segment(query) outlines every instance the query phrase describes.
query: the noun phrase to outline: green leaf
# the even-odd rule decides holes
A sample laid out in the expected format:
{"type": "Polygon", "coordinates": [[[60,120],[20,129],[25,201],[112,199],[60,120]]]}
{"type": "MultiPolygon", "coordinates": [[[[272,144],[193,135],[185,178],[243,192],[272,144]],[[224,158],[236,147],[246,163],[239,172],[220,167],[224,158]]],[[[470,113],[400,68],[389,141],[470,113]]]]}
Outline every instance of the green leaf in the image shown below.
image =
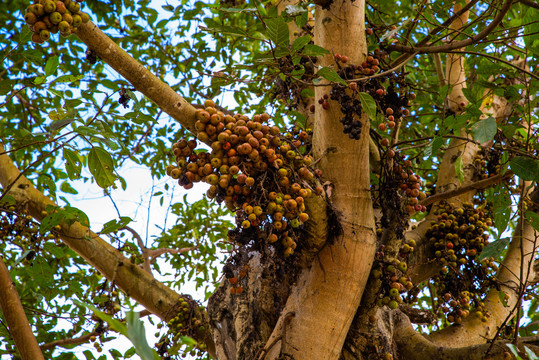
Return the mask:
{"type": "Polygon", "coordinates": [[[376,102],[371,95],[365,92],[359,92],[359,96],[363,112],[364,110],[372,121],[376,119],[376,111],[377,107],[376,102]]]}
{"type": "Polygon", "coordinates": [[[434,136],[433,140],[428,145],[425,150],[425,156],[428,157],[436,156],[437,155],[439,150],[444,143],[444,139],[442,137],[434,136]]]}
{"type": "Polygon", "coordinates": [[[304,97],[313,97],[315,94],[313,89],[309,88],[306,88],[301,91],[301,96],[304,97]]]}
{"type": "Polygon", "coordinates": [[[33,33],[30,29],[28,25],[24,25],[22,28],[21,32],[18,37],[17,42],[20,44],[24,44],[30,41],[31,37],[33,33]]]}
{"type": "Polygon", "coordinates": [[[528,157],[518,156],[512,159],[509,164],[510,168],[514,173],[516,175],[523,180],[530,181],[539,181],[539,161],[533,159],[528,157]]]}
{"type": "Polygon", "coordinates": [[[309,19],[309,13],[310,12],[306,11],[297,16],[296,15],[295,22],[297,27],[300,28],[301,28],[306,25],[309,19]]]}
{"type": "Polygon", "coordinates": [[[511,214],[511,200],[510,195],[507,188],[502,184],[497,184],[494,188],[487,191],[487,200],[491,202],[493,206],[494,223],[496,227],[497,231],[498,238],[500,238],[502,234],[508,226],[511,214]]]}
{"type": "Polygon", "coordinates": [[[86,350],[82,353],[85,355],[86,359],[87,360],[95,360],[95,356],[93,354],[90,350],[86,350]]]}
{"type": "Polygon", "coordinates": [[[507,343],[506,345],[510,350],[516,358],[516,359],[520,360],[521,358],[518,354],[518,350],[514,344],[507,343]]]}
{"type": "Polygon", "coordinates": [[[104,224],[103,229],[98,233],[102,234],[106,234],[117,231],[119,229],[124,227],[132,221],[133,220],[129,217],[122,216],[119,220],[114,219],[104,224]]]}
{"type": "Polygon", "coordinates": [[[310,56],[319,56],[327,54],[331,53],[330,52],[324,48],[321,47],[317,45],[311,44],[307,44],[303,49],[302,53],[305,55],[310,56]]]}
{"type": "Polygon", "coordinates": [[[50,126],[49,127],[50,131],[55,131],[60,129],[68,125],[77,119],[73,118],[64,118],[52,122],[50,126]]]}
{"type": "Polygon", "coordinates": [[[271,18],[266,19],[265,21],[268,38],[274,43],[277,48],[279,47],[288,49],[289,41],[289,29],[287,24],[282,16],[271,18]]]}
{"type": "Polygon", "coordinates": [[[106,314],[98,309],[92,305],[83,303],[77,300],[73,300],[77,305],[86,307],[91,310],[98,317],[102,320],[108,323],[111,329],[129,338],[126,325],[117,320],[112,318],[110,315],[106,314]]]}
{"type": "Polygon", "coordinates": [[[296,39],[292,45],[291,50],[293,51],[297,51],[301,49],[311,41],[311,37],[310,35],[306,35],[296,39]]]}
{"type": "Polygon", "coordinates": [[[525,213],[525,216],[528,221],[533,228],[538,231],[539,231],[539,216],[537,213],[530,211],[529,211],[525,213]]]}
{"type": "Polygon", "coordinates": [[[523,10],[524,14],[524,19],[523,21],[525,25],[524,28],[524,35],[523,39],[526,47],[531,47],[537,39],[536,35],[539,31],[539,23],[536,21],[539,17],[539,10],[531,7],[526,6],[523,10]]]}
{"type": "Polygon", "coordinates": [[[455,171],[458,179],[461,184],[464,180],[464,176],[463,165],[462,156],[460,156],[456,159],[455,164],[455,171]]]}
{"type": "Polygon", "coordinates": [[[58,77],[53,81],[56,83],[72,83],[84,78],[84,75],[73,75],[65,74],[67,75],[62,75],[58,77]]]}
{"type": "Polygon", "coordinates": [[[139,110],[141,106],[136,96],[131,90],[127,89],[126,88],[126,93],[135,103],[134,108],[133,106],[133,111],[135,111],[135,112],[139,110]]]}
{"type": "Polygon", "coordinates": [[[538,360],[539,358],[533,351],[528,348],[529,347],[524,346],[524,349],[529,359],[530,360],[538,360]]]}
{"type": "Polygon", "coordinates": [[[93,147],[90,151],[88,158],[88,167],[90,171],[94,177],[97,183],[100,187],[105,188],[114,184],[116,177],[113,172],[114,170],[114,164],[113,160],[111,156],[107,151],[102,148],[98,147],[93,147]]]}
{"type": "Polygon", "coordinates": [[[480,261],[487,258],[494,258],[496,261],[500,257],[503,251],[510,242],[511,238],[507,237],[508,238],[502,238],[494,241],[485,246],[481,252],[478,256],[478,260],[480,261]]]}
{"type": "Polygon", "coordinates": [[[130,358],[136,354],[136,351],[134,347],[129,348],[126,352],[125,351],[124,358],[130,358]]]}
{"type": "Polygon", "coordinates": [[[323,68],[319,69],[316,75],[325,79],[331,82],[336,82],[346,86],[347,84],[338,74],[336,71],[331,68],[327,67],[321,67],[323,68]]]}
{"type": "Polygon", "coordinates": [[[188,346],[195,346],[197,343],[197,341],[192,338],[188,336],[180,336],[180,341],[181,339],[182,344],[184,344],[188,346]]]}
{"type": "Polygon", "coordinates": [[[34,84],[38,85],[43,84],[46,80],[47,79],[43,76],[39,76],[34,79],[34,84]]]}
{"type": "Polygon", "coordinates": [[[4,195],[0,200],[0,205],[4,206],[15,205],[17,202],[15,198],[11,195],[4,195]]]}
{"type": "Polygon", "coordinates": [[[492,116],[487,118],[479,121],[472,126],[472,133],[475,140],[482,144],[493,140],[495,135],[497,131],[497,125],[496,121],[492,116]]]}
{"type": "Polygon", "coordinates": [[[59,64],[59,60],[58,56],[51,56],[53,57],[49,57],[47,61],[44,69],[45,71],[45,75],[48,76],[49,76],[55,73],[58,68],[59,64]]]}
{"type": "Polygon", "coordinates": [[[500,290],[499,292],[498,290],[498,296],[504,307],[508,307],[509,306],[506,299],[506,294],[505,292],[500,290]]]}
{"type": "Polygon", "coordinates": [[[69,179],[74,180],[80,178],[82,166],[82,163],[78,155],[73,151],[64,147],[63,152],[63,157],[65,161],[65,168],[68,175],[69,179]]]}
{"type": "Polygon", "coordinates": [[[67,181],[65,181],[61,184],[60,189],[60,190],[66,193],[74,194],[78,194],[78,191],[71,186],[67,181]]]}
{"type": "Polygon", "coordinates": [[[143,360],[157,360],[161,359],[153,349],[149,346],[146,338],[146,334],[144,326],[141,320],[140,322],[138,313],[133,311],[129,311],[126,315],[126,321],[128,337],[133,343],[135,347],[137,353],[141,358],[143,360]]]}

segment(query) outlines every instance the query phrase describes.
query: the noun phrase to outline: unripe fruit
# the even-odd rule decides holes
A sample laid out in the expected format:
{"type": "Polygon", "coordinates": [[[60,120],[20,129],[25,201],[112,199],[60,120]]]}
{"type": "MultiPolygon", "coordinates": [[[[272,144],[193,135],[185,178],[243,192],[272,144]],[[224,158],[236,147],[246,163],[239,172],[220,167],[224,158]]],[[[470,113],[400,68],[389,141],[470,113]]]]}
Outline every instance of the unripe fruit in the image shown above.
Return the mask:
{"type": "Polygon", "coordinates": [[[49,15],[49,20],[50,18],[51,23],[56,25],[58,24],[63,20],[62,15],[58,12],[54,12],[49,15]]]}
{"type": "Polygon", "coordinates": [[[55,2],[51,0],[46,0],[43,5],[45,13],[47,13],[49,14],[55,11],[56,10],[56,6],[55,2]]]}
{"type": "Polygon", "coordinates": [[[82,12],[80,12],[79,15],[81,16],[82,22],[83,23],[87,23],[90,19],[90,18],[89,14],[82,12]]]}
{"type": "Polygon", "coordinates": [[[47,30],[41,30],[39,34],[40,38],[44,41],[48,41],[50,38],[50,32],[47,30]]]}
{"type": "Polygon", "coordinates": [[[73,22],[73,18],[71,14],[67,13],[66,13],[62,15],[64,21],[65,21],[71,25],[73,22]]]}
{"type": "Polygon", "coordinates": [[[77,2],[73,1],[72,1],[67,4],[67,8],[71,13],[76,14],[80,11],[80,6],[77,2]]]}
{"type": "Polygon", "coordinates": [[[70,24],[66,21],[60,21],[62,22],[58,23],[58,28],[61,33],[66,33],[70,31],[70,24]]]}
{"type": "Polygon", "coordinates": [[[35,4],[33,8],[33,12],[34,12],[36,16],[40,17],[44,15],[45,15],[45,11],[43,5],[39,4],[35,4]]]}
{"type": "Polygon", "coordinates": [[[41,44],[44,42],[43,39],[41,39],[40,35],[36,33],[33,33],[31,37],[32,42],[36,43],[41,44]]]}

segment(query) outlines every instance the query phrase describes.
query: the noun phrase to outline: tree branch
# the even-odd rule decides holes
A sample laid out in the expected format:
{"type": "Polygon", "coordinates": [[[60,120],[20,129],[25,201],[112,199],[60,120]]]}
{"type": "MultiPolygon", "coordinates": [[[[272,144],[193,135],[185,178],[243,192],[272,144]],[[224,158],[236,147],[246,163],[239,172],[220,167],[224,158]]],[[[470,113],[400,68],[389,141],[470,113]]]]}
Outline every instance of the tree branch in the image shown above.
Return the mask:
{"type": "Polygon", "coordinates": [[[420,204],[425,206],[455,197],[456,196],[472,191],[484,189],[496,184],[504,180],[509,178],[514,175],[512,171],[508,170],[505,174],[501,175],[497,175],[463,186],[457,188],[453,190],[435,194],[419,202],[420,204]]]}
{"type": "Polygon", "coordinates": [[[52,342],[40,345],[41,350],[46,350],[53,349],[58,346],[65,347],[71,345],[78,345],[86,343],[90,341],[91,337],[100,335],[99,332],[94,331],[76,338],[69,338],[57,340],[52,342]]]}
{"type": "Polygon", "coordinates": [[[503,3],[502,7],[495,18],[481,31],[475,35],[467,39],[459,41],[455,41],[447,44],[436,46],[408,46],[396,44],[387,46],[389,51],[397,51],[405,53],[434,53],[445,52],[468,46],[478,42],[490,34],[499,24],[503,19],[505,15],[509,10],[512,4],[512,0],[507,0],[503,3]]]}
{"type": "Polygon", "coordinates": [[[518,1],[525,5],[529,7],[536,8],[534,9],[539,9],[539,4],[534,2],[530,0],[520,0],[518,1]]]}
{"type": "MultiPolygon", "coordinates": [[[[124,292],[163,320],[168,321],[176,315],[176,305],[182,296],[155,279],[149,274],[136,265],[132,263],[117,250],[89,229],[78,222],[71,224],[61,223],[60,236],[63,242],[82,257],[110,280],[115,282],[124,292]]],[[[25,204],[31,216],[40,222],[46,215],[47,206],[58,206],[34,187],[32,183],[24,176],[20,176],[20,172],[7,155],[3,154],[0,158],[0,183],[4,188],[11,184],[14,184],[8,194],[14,197],[18,203],[25,204]]],[[[207,343],[210,356],[214,354],[214,346],[209,331],[206,330],[199,340],[207,343]]],[[[194,306],[195,318],[207,324],[206,315],[200,310],[198,306],[194,306]]],[[[0,153],[5,153],[4,148],[0,143],[0,153]]]]}
{"type": "Polygon", "coordinates": [[[195,114],[196,109],[165,83],[159,79],[135,59],[122,49],[96,26],[91,22],[82,25],[77,29],[76,34],[80,39],[104,61],[134,86],[136,90],[144,94],[159,107],[191,132],[195,133],[194,125],[196,121],[195,114]]]}
{"type": "Polygon", "coordinates": [[[126,230],[130,232],[137,241],[138,246],[141,250],[142,255],[144,260],[142,267],[146,272],[153,276],[151,269],[151,263],[149,258],[148,249],[144,244],[140,235],[135,230],[128,226],[123,227],[118,230],[126,230]]]}
{"type": "MultiPolygon", "coordinates": [[[[484,342],[481,344],[465,346],[454,339],[452,343],[443,346],[431,341],[426,337],[414,330],[410,322],[406,316],[397,310],[391,315],[395,321],[395,338],[399,353],[403,359],[410,360],[433,359],[456,360],[466,359],[469,360],[483,360],[487,359],[494,360],[506,360],[505,353],[509,350],[506,345],[510,342],[507,340],[497,340],[491,348],[489,342],[484,342]]],[[[537,338],[534,337],[525,339],[527,343],[533,343],[537,338]]],[[[519,345],[520,349],[525,341],[521,341],[519,345]]]]}
{"type": "Polygon", "coordinates": [[[147,249],[147,253],[151,263],[152,263],[160,256],[164,254],[179,254],[188,252],[199,248],[198,246],[194,246],[192,247],[177,249],[165,248],[151,249],[147,249]]]}
{"type": "Polygon", "coordinates": [[[18,294],[7,268],[2,257],[0,255],[0,308],[6,321],[8,328],[18,350],[23,360],[44,360],[41,350],[29,324],[18,294]]]}

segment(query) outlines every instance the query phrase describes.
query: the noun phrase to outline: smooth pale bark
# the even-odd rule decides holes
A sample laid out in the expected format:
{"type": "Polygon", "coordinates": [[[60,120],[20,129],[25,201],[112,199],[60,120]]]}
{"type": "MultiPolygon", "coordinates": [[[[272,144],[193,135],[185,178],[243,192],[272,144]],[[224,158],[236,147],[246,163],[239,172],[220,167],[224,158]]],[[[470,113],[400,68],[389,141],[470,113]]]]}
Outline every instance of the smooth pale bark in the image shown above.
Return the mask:
{"type": "Polygon", "coordinates": [[[11,277],[2,257],[0,255],[0,308],[10,333],[13,338],[16,347],[23,360],[44,360],[43,355],[36,339],[33,334],[16,289],[11,277]]]}
{"type": "Polygon", "coordinates": [[[130,55],[122,49],[96,26],[91,22],[82,25],[77,29],[76,34],[87,46],[97,54],[99,58],[105,62],[132,84],[136,90],[142,93],[155,103],[158,107],[177,121],[188,130],[195,134],[194,125],[196,121],[195,114],[196,109],[175,91],[163,81],[159,79],[130,55]]]}
{"type": "MultiPolygon", "coordinates": [[[[280,318],[261,358],[268,359],[277,359],[279,355],[290,356],[296,360],[305,359],[337,359],[358,306],[372,264],[375,248],[374,217],[370,192],[369,173],[369,123],[367,118],[362,118],[363,126],[362,135],[359,141],[349,139],[343,132],[343,127],[339,120],[342,116],[338,102],[331,101],[330,109],[326,111],[319,105],[315,113],[313,152],[316,159],[320,158],[319,167],[323,170],[325,179],[331,183],[330,199],[338,214],[343,234],[324,247],[315,259],[311,269],[301,274],[280,318]]],[[[366,55],[364,24],[364,1],[339,1],[334,3],[328,12],[317,6],[315,17],[315,43],[335,53],[347,55],[352,63],[361,63],[366,55]]],[[[330,91],[330,87],[316,87],[316,99],[330,91]]],[[[335,66],[333,58],[329,56],[322,60],[322,65],[335,66]]]]}
{"type": "MultiPolygon", "coordinates": [[[[154,278],[140,267],[132,263],[116,249],[89,229],[78,222],[71,224],[61,223],[60,237],[64,243],[81,256],[91,265],[131,297],[152,313],[167,321],[177,315],[176,304],[182,296],[154,278]]],[[[46,210],[47,206],[58,207],[55,203],[34,187],[32,183],[23,176],[19,177],[20,173],[6,153],[2,144],[0,146],[0,183],[5,190],[11,183],[15,183],[7,194],[14,197],[18,203],[25,205],[30,215],[39,222],[47,215],[46,210]]],[[[205,323],[205,317],[196,306],[196,316],[205,323]]],[[[213,350],[213,344],[210,338],[201,339],[207,342],[211,354],[213,350]]]]}

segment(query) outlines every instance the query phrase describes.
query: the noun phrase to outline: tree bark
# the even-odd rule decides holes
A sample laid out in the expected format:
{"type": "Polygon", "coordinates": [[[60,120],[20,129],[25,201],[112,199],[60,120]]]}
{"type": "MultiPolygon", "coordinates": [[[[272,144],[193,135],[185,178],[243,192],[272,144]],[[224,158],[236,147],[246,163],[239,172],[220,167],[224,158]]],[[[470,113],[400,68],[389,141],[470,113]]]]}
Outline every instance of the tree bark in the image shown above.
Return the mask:
{"type": "Polygon", "coordinates": [[[0,308],[6,321],[8,329],[23,360],[44,360],[41,350],[29,324],[19,297],[17,291],[2,257],[0,255],[0,308]]]}
{"type": "MultiPolygon", "coordinates": [[[[375,249],[374,217],[370,192],[369,169],[369,121],[365,116],[361,119],[363,126],[360,141],[348,139],[343,133],[339,120],[342,116],[337,102],[330,101],[330,110],[323,110],[319,105],[315,113],[313,152],[315,158],[320,158],[319,167],[324,171],[324,177],[332,186],[330,199],[338,215],[343,234],[322,249],[313,263],[312,267],[301,274],[265,349],[268,353],[260,358],[275,359],[282,355],[297,359],[337,359],[340,355],[347,332],[359,304],[370,269],[375,249]]],[[[315,17],[315,43],[333,52],[349,56],[351,63],[362,63],[366,55],[364,20],[364,1],[335,1],[329,10],[324,10],[317,6],[315,17]]],[[[316,87],[315,98],[319,98],[329,92],[329,87],[316,87]]],[[[321,66],[335,66],[333,56],[327,56],[321,60],[321,66]]]]}
{"type": "MultiPolygon", "coordinates": [[[[140,267],[132,263],[117,250],[89,229],[78,222],[69,225],[62,222],[59,234],[63,242],[82,257],[127,294],[147,309],[165,321],[172,319],[177,314],[176,305],[182,296],[158,281],[140,267]]],[[[35,188],[32,183],[22,176],[6,153],[2,144],[0,145],[0,184],[5,188],[12,183],[14,184],[8,194],[14,197],[17,202],[26,206],[30,215],[39,222],[46,216],[46,209],[48,205],[58,207],[55,203],[35,188]]],[[[212,355],[214,348],[211,338],[208,332],[198,339],[208,343],[208,350],[212,355]]],[[[205,315],[195,306],[195,317],[202,321],[207,322],[205,315]]]]}
{"type": "Polygon", "coordinates": [[[121,48],[105,34],[91,21],[77,28],[76,35],[92,50],[104,61],[134,86],[136,90],[141,92],[157,105],[161,109],[177,121],[184,127],[194,134],[196,133],[194,126],[196,121],[195,114],[196,109],[165,83],[159,79],[146,68],[121,48]]]}

